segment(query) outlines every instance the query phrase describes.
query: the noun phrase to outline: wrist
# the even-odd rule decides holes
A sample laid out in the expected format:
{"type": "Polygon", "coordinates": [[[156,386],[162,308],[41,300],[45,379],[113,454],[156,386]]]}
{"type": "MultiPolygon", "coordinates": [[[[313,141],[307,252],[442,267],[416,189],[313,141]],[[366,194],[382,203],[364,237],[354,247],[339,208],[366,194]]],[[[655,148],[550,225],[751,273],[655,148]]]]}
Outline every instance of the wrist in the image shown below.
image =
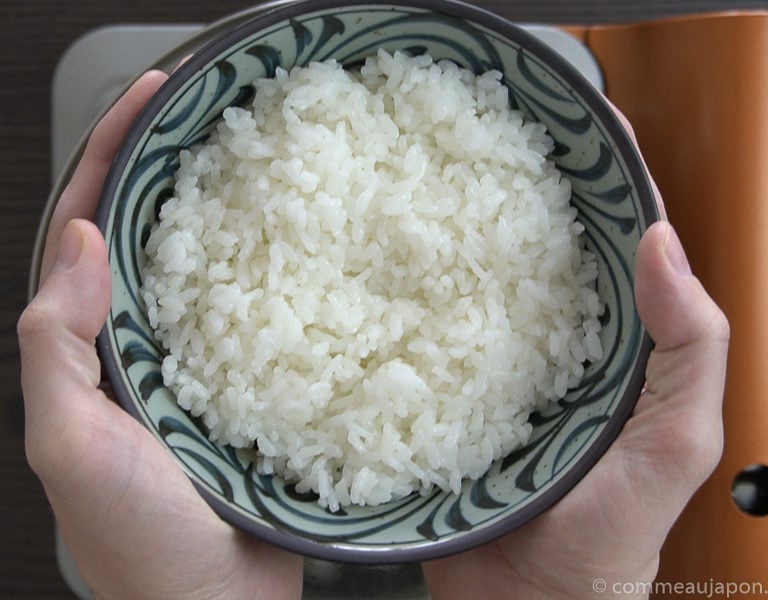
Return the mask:
{"type": "Polygon", "coordinates": [[[549,571],[542,574],[520,573],[510,582],[505,597],[529,600],[605,600],[618,597],[622,600],[646,600],[651,596],[658,567],[658,555],[641,568],[619,572],[606,567],[602,572],[594,568],[587,573],[569,573],[553,564],[549,571]]]}

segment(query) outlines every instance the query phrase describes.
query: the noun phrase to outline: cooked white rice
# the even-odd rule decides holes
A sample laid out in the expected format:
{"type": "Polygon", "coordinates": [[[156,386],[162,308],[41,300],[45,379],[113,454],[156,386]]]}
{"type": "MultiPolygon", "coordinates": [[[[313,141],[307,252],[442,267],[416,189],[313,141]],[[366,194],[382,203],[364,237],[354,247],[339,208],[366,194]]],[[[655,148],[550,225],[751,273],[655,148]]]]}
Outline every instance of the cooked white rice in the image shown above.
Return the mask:
{"type": "Polygon", "coordinates": [[[529,413],[564,395],[583,375],[583,362],[600,358],[599,321],[601,305],[594,288],[597,271],[594,257],[583,250],[568,182],[546,157],[553,145],[542,124],[528,122],[508,106],[507,90],[496,71],[476,76],[449,63],[381,51],[355,73],[330,60],[255,81],[256,95],[248,109],[229,108],[207,144],[182,154],[174,196],[165,203],[147,244],[143,294],[151,323],[168,354],[161,365],[165,383],[176,393],[179,405],[204,421],[214,441],[239,447],[258,446],[260,472],[281,474],[302,492],[315,491],[322,506],[377,504],[435,487],[458,491],[463,478],[478,478],[498,459],[529,439],[529,413]]]}

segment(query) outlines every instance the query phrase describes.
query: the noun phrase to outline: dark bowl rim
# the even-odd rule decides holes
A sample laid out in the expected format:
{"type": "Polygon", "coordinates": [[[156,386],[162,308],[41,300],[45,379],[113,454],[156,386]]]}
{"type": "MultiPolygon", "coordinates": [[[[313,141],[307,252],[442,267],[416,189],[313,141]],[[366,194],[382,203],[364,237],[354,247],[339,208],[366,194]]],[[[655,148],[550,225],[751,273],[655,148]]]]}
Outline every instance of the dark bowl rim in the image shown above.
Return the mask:
{"type": "MultiPolygon", "coordinates": [[[[556,51],[515,23],[488,10],[457,0],[296,0],[289,4],[278,3],[215,37],[199,49],[173,72],[140,113],[124,138],[104,182],[94,220],[103,235],[107,232],[112,204],[123,174],[139,141],[167,101],[198,71],[232,45],[263,29],[301,15],[335,8],[393,6],[405,9],[429,10],[455,18],[467,19],[521,45],[554,69],[583,98],[622,156],[638,194],[643,222],[648,225],[659,219],[653,188],[642,158],[629,133],[603,95],[572,65],[556,51]]],[[[645,382],[645,368],[654,343],[644,329],[640,337],[638,357],[621,398],[617,401],[615,410],[596,438],[573,465],[533,501],[500,520],[441,540],[397,547],[373,548],[351,544],[337,545],[321,542],[251,520],[209,491],[182,465],[197,490],[209,505],[223,520],[263,540],[293,552],[326,560],[362,564],[390,564],[430,560],[469,550],[498,538],[526,524],[556,504],[589,472],[612,444],[631,414],[645,382]]],[[[130,394],[124,386],[109,333],[105,326],[97,337],[97,348],[107,379],[111,382],[117,402],[135,418],[145,424],[130,394]]]]}

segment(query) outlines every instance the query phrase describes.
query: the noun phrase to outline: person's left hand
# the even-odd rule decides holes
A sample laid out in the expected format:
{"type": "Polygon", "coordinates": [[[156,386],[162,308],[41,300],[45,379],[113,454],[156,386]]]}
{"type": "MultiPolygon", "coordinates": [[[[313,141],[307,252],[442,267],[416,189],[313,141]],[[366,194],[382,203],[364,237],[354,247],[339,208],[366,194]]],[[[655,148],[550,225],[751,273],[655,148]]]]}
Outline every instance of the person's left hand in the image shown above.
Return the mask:
{"type": "Polygon", "coordinates": [[[57,206],[50,225],[42,266],[39,292],[21,316],[18,326],[26,418],[26,451],[30,465],[42,481],[63,536],[95,597],[131,599],[300,598],[302,586],[302,558],[249,538],[222,521],[203,500],[179,466],[149,432],[108,398],[100,386],[100,366],[94,343],[110,305],[110,278],[105,242],[91,219],[107,170],[131,122],[167,76],[152,71],[138,80],[95,128],[80,163],[57,206]]]}

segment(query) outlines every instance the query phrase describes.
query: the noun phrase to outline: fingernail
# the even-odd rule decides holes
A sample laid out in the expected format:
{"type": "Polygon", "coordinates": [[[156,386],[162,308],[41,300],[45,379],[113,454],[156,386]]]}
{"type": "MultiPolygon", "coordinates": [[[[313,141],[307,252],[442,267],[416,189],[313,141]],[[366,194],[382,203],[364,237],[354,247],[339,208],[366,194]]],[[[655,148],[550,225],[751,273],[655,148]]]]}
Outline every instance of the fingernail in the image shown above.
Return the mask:
{"type": "Polygon", "coordinates": [[[61,234],[57,253],[54,266],[57,270],[68,270],[74,267],[78,261],[82,252],[83,244],[83,235],[79,227],[74,222],[69,222],[65,227],[61,234]]]}
{"type": "Polygon", "coordinates": [[[691,275],[692,273],[685,251],[677,234],[672,226],[668,223],[667,230],[667,234],[664,241],[663,247],[666,256],[674,270],[681,275],[691,275]]]}

